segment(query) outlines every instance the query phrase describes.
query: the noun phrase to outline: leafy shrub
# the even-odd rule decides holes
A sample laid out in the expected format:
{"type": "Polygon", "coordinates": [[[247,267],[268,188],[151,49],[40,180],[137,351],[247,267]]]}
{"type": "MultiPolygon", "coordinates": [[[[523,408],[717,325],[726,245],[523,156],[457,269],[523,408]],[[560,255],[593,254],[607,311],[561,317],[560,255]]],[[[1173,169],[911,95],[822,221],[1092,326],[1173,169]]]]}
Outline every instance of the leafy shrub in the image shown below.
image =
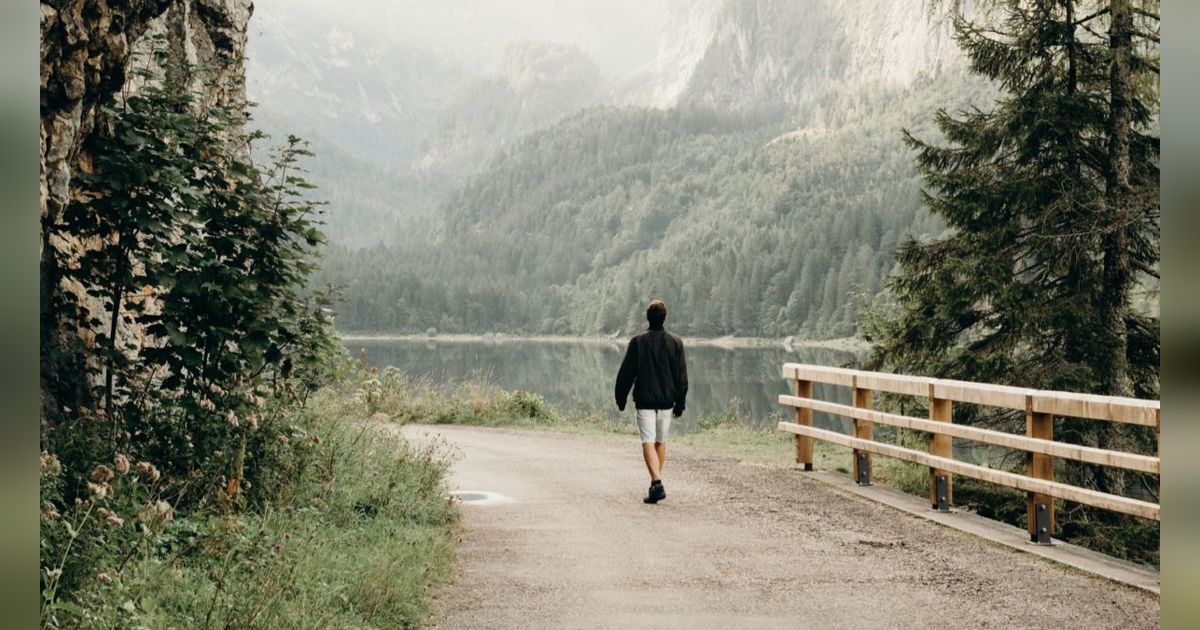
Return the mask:
{"type": "Polygon", "coordinates": [[[336,384],[315,393],[307,407],[284,410],[285,438],[275,444],[280,463],[269,467],[278,475],[267,482],[276,501],[264,501],[253,510],[229,511],[217,494],[206,495],[202,506],[182,515],[168,502],[175,492],[151,467],[111,463],[100,469],[90,497],[63,507],[57,500],[64,467],[52,454],[42,456],[42,494],[43,624],[49,627],[307,627],[323,621],[333,627],[405,627],[418,625],[428,612],[428,588],[447,577],[454,553],[449,531],[458,514],[446,495],[445,476],[453,454],[443,442],[417,447],[365,420],[350,387],[336,384]]]}
{"type": "Polygon", "coordinates": [[[549,421],[554,419],[554,415],[540,395],[522,390],[518,390],[510,392],[502,392],[500,406],[509,414],[517,418],[527,418],[537,421],[549,421]]]}

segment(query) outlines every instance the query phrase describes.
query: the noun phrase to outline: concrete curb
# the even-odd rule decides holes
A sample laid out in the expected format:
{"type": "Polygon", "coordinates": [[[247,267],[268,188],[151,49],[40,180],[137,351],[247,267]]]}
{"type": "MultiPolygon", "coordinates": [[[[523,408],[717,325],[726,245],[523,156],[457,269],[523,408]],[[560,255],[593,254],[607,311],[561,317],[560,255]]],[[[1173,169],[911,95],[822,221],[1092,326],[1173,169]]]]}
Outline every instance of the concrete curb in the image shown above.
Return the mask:
{"type": "Polygon", "coordinates": [[[1160,576],[1158,572],[1090,550],[1054,539],[1051,547],[1030,543],[1028,533],[1023,529],[980,516],[974,513],[960,510],[944,513],[931,509],[927,501],[886,486],[879,485],[859,486],[847,475],[828,471],[805,471],[797,469],[799,475],[828,485],[840,490],[902,511],[1019,551],[1039,556],[1103,578],[1160,595],[1160,576]]]}

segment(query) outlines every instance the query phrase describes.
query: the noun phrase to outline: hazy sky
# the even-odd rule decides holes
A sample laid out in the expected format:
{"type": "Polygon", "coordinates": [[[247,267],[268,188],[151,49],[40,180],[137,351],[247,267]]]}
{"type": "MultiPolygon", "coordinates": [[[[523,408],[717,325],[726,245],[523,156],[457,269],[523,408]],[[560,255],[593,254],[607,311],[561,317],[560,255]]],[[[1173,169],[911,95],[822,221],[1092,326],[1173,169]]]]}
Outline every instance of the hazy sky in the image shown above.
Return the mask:
{"type": "Polygon", "coordinates": [[[440,52],[468,63],[483,65],[488,57],[507,42],[531,40],[576,44],[595,60],[603,73],[610,78],[620,78],[653,61],[657,52],[658,37],[666,16],[666,0],[255,0],[255,20],[251,24],[251,38],[276,24],[302,22],[306,31],[337,28],[370,40],[392,42],[440,52]]]}

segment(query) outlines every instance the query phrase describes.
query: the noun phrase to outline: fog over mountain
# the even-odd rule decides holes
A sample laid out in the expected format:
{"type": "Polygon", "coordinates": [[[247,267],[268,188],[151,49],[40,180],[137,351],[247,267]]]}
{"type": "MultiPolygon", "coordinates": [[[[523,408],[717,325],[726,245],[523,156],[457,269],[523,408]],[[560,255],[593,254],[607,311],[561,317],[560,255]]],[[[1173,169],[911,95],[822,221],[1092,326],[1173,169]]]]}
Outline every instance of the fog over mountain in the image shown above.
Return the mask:
{"type": "Polygon", "coordinates": [[[649,290],[681,305],[691,316],[676,322],[684,331],[702,334],[852,334],[859,303],[877,293],[891,268],[891,251],[904,236],[941,230],[921,207],[918,181],[899,129],[928,132],[935,109],[990,105],[995,89],[966,72],[963,54],[924,0],[665,0],[661,2],[360,2],[335,11],[319,3],[266,1],[251,32],[249,93],[260,102],[263,125],[311,137],[317,150],[311,177],[330,204],[328,230],[333,244],[322,279],[347,288],[339,325],[356,330],[597,333],[638,325],[623,307],[649,290]]]}
{"type": "Polygon", "coordinates": [[[428,216],[461,179],[484,165],[497,147],[528,131],[551,124],[582,107],[612,100],[614,87],[634,76],[646,76],[656,57],[666,1],[499,0],[479,1],[352,0],[334,3],[311,0],[259,0],[250,27],[246,92],[259,106],[257,121],[271,135],[297,133],[323,149],[313,162],[314,178],[329,198],[338,200],[328,230],[335,240],[359,245],[392,240],[409,218],[428,216]],[[390,181],[361,187],[357,182],[382,178],[390,181]]]}

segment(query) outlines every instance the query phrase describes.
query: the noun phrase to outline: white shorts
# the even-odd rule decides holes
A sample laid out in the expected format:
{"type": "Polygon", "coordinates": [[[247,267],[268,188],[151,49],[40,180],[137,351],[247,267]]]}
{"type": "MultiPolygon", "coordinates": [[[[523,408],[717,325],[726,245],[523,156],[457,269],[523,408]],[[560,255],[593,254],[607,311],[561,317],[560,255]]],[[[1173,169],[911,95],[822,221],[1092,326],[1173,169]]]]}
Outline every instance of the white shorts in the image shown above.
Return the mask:
{"type": "Polygon", "coordinates": [[[642,443],[659,442],[666,442],[673,413],[672,409],[657,410],[645,409],[636,409],[636,417],[642,443]]]}

